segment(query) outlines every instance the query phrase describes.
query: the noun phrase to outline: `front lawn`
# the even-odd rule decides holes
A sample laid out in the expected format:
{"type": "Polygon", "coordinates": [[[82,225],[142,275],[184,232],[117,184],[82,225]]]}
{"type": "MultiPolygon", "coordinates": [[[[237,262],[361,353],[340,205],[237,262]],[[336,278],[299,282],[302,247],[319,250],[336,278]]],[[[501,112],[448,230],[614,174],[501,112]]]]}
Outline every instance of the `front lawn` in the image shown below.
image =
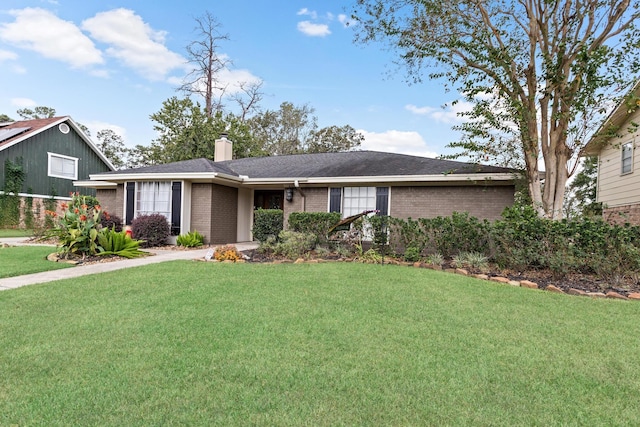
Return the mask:
{"type": "Polygon", "coordinates": [[[0,292],[0,425],[361,425],[640,425],[640,353],[638,349],[640,303],[626,301],[598,300],[517,288],[424,269],[351,263],[303,264],[218,264],[192,261],[165,263],[0,292]]]}
{"type": "Polygon", "coordinates": [[[72,267],[70,264],[53,262],[46,259],[47,255],[55,252],[55,247],[51,246],[16,246],[14,247],[0,247],[0,278],[11,277],[53,270],[72,267]]]}
{"type": "Polygon", "coordinates": [[[30,237],[34,234],[32,230],[18,229],[0,229],[0,238],[13,237],[30,237]]]}

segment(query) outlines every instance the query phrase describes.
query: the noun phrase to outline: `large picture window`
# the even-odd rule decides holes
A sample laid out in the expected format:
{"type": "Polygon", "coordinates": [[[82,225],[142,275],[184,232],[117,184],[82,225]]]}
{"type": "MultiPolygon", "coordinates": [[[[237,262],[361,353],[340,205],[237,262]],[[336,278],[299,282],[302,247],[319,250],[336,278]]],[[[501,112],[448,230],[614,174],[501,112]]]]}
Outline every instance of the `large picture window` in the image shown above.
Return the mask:
{"type": "Polygon", "coordinates": [[[48,152],[48,176],[72,180],[76,180],[78,177],[78,159],[73,157],[48,152]]]}
{"type": "Polygon", "coordinates": [[[156,214],[160,214],[166,217],[170,224],[171,222],[171,182],[154,182],[137,182],[136,187],[135,218],[141,215],[156,214]]]}
{"type": "Polygon", "coordinates": [[[367,210],[378,210],[380,215],[387,215],[389,210],[389,187],[346,187],[342,188],[329,188],[329,212],[341,212],[343,217],[347,217],[361,213],[367,210]]]}
{"type": "Polygon", "coordinates": [[[633,169],[633,145],[631,141],[622,145],[621,150],[621,174],[631,173],[633,169]]]}

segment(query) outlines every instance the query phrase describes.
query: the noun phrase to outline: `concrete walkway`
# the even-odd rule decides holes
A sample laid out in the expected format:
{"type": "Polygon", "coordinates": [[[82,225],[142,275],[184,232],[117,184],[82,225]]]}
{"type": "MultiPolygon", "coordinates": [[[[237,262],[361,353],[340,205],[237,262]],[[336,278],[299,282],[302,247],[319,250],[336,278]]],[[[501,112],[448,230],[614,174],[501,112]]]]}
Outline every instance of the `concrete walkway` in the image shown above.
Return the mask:
{"type": "MultiPolygon", "coordinates": [[[[142,249],[155,255],[140,258],[130,259],[87,265],[79,265],[75,267],[50,271],[0,279],[0,291],[9,289],[13,289],[32,284],[44,283],[52,281],[117,270],[127,268],[175,260],[189,260],[204,259],[209,250],[215,248],[215,246],[205,248],[192,250],[152,250],[142,249]]],[[[5,243],[12,245],[34,245],[33,243],[27,242],[25,238],[0,238],[0,244],[5,243]]],[[[234,244],[239,251],[254,249],[258,246],[257,242],[244,242],[234,244]]],[[[52,252],[54,252],[54,246],[48,245],[52,247],[52,252]]]]}

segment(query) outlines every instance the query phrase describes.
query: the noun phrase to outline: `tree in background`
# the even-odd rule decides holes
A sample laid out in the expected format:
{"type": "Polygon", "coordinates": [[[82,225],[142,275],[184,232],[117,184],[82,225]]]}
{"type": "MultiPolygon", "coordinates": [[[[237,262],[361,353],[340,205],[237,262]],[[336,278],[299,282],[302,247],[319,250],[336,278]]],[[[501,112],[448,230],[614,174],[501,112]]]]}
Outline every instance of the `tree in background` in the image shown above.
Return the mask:
{"type": "Polygon", "coordinates": [[[200,158],[214,159],[215,147],[215,141],[223,133],[227,133],[229,138],[233,141],[233,153],[235,158],[265,155],[260,145],[256,143],[246,124],[239,118],[231,113],[216,111],[212,117],[208,117],[198,102],[194,103],[190,98],[181,99],[173,97],[164,102],[160,111],[151,115],[151,119],[155,122],[154,129],[158,132],[159,136],[148,149],[137,147],[134,156],[137,164],[152,160],[153,164],[200,158]]]}
{"type": "Polygon", "coordinates": [[[602,203],[596,202],[597,190],[597,182],[598,160],[598,156],[590,156],[583,159],[581,171],[576,174],[568,189],[568,195],[565,205],[565,213],[568,218],[575,215],[589,217],[601,217],[603,212],[602,203]]]}
{"type": "Polygon", "coordinates": [[[399,62],[405,66],[412,81],[420,82],[424,67],[433,69],[430,78],[444,78],[448,87],[457,90],[474,107],[463,115],[470,119],[459,128],[466,134],[462,143],[453,145],[482,155],[515,139],[523,161],[532,202],[539,215],[556,219],[561,217],[567,180],[575,170],[578,156],[597,124],[596,117],[613,98],[628,91],[640,66],[640,33],[635,23],[639,16],[638,0],[607,1],[589,0],[578,2],[554,0],[536,0],[517,2],[512,0],[428,2],[400,0],[357,0],[353,14],[358,41],[365,43],[381,41],[398,51],[399,62]],[[464,145],[472,141],[478,146],[464,145]]]}
{"type": "Polygon", "coordinates": [[[198,39],[191,42],[186,48],[188,61],[194,68],[186,77],[179,89],[188,94],[199,94],[205,98],[205,114],[209,117],[213,117],[214,112],[223,109],[222,100],[228,85],[220,79],[220,74],[230,63],[229,58],[220,52],[220,44],[229,40],[229,35],[221,32],[222,26],[215,17],[208,10],[203,16],[195,18],[197,35],[198,39]]]}
{"type": "Polygon", "coordinates": [[[348,151],[353,149],[359,147],[364,140],[364,136],[349,125],[339,126],[332,125],[312,132],[306,142],[304,151],[308,153],[339,152],[348,151]]]}
{"type": "Polygon", "coordinates": [[[5,114],[0,114],[0,123],[5,122],[13,122],[14,120],[12,118],[5,114]]]}
{"type": "Polygon", "coordinates": [[[97,142],[97,147],[117,169],[123,169],[127,163],[127,158],[129,154],[129,150],[125,145],[123,138],[114,131],[110,129],[105,129],[98,132],[96,136],[97,142]]]}
{"type": "Polygon", "coordinates": [[[295,106],[289,102],[283,102],[280,106],[280,110],[268,110],[258,113],[248,121],[249,126],[254,137],[262,143],[264,151],[272,155],[279,155],[294,154],[302,152],[307,140],[317,128],[317,119],[313,114],[315,110],[307,104],[300,106],[295,106]]]}
{"type": "Polygon", "coordinates": [[[28,108],[18,109],[17,114],[24,120],[30,120],[48,118],[52,118],[56,116],[56,111],[54,108],[43,106],[36,106],[33,110],[28,108]]]}

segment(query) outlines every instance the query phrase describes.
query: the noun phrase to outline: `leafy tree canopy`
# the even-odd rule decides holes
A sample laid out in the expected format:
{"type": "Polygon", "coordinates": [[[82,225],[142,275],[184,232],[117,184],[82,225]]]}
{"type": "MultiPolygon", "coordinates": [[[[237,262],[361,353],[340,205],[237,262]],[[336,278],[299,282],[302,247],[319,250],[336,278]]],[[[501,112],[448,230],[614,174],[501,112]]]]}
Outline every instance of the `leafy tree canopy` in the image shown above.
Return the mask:
{"type": "Polygon", "coordinates": [[[539,214],[551,218],[561,218],[566,182],[575,169],[580,153],[611,100],[627,92],[636,79],[640,66],[640,33],[636,23],[639,17],[639,0],[588,0],[577,2],[566,0],[533,0],[525,2],[510,0],[425,2],[416,0],[357,0],[353,12],[357,40],[363,43],[382,42],[397,53],[398,64],[406,69],[411,82],[420,82],[425,68],[430,69],[429,77],[443,79],[447,88],[457,90],[474,107],[463,114],[468,120],[458,128],[464,132],[464,139],[451,145],[462,150],[463,154],[483,160],[510,147],[522,160],[533,205],[539,214]]]}

